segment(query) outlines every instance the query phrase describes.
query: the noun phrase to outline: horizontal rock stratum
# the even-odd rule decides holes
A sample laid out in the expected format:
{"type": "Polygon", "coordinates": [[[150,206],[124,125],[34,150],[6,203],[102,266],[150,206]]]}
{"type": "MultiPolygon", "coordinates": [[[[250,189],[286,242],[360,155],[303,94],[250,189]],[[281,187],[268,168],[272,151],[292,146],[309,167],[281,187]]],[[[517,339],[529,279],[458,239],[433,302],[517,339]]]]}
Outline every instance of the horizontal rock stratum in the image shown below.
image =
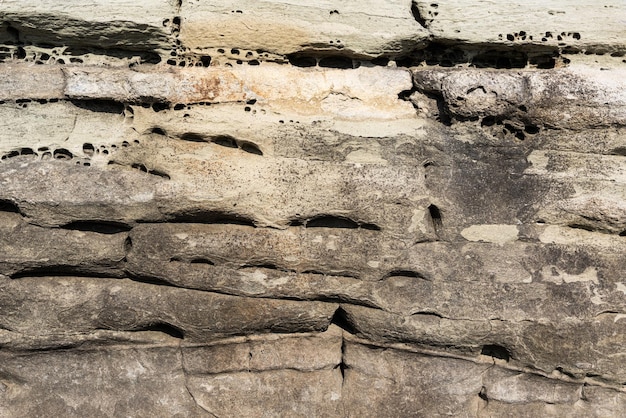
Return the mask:
{"type": "Polygon", "coordinates": [[[626,415],[626,41],[626,7],[622,1],[503,2],[394,0],[350,2],[155,0],[140,2],[125,0],[0,0],[0,417],[548,417],[621,417],[626,415]]]}

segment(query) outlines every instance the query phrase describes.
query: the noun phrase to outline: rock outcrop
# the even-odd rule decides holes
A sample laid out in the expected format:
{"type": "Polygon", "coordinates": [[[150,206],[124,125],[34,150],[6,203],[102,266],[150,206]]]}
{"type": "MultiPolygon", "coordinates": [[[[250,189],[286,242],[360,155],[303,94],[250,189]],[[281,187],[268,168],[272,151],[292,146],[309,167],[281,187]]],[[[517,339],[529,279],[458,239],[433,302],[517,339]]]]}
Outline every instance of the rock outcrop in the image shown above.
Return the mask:
{"type": "Polygon", "coordinates": [[[126,0],[3,0],[0,12],[0,417],[157,417],[300,416],[341,417],[444,416],[481,417],[517,416],[618,417],[626,415],[626,7],[622,1],[505,2],[396,0],[351,2],[153,0],[141,2],[126,0]]]}

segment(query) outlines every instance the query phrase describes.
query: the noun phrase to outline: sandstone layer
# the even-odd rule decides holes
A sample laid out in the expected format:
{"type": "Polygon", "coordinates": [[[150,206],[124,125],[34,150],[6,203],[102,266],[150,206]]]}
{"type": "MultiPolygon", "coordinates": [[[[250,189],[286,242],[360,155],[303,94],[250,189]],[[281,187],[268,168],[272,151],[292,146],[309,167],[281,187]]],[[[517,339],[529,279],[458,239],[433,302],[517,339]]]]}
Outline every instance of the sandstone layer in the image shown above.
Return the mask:
{"type": "Polygon", "coordinates": [[[349,2],[154,0],[140,2],[125,0],[3,0],[0,9],[0,417],[273,417],[451,417],[618,417],[626,415],[626,7],[622,1],[497,2],[397,0],[349,2]]]}

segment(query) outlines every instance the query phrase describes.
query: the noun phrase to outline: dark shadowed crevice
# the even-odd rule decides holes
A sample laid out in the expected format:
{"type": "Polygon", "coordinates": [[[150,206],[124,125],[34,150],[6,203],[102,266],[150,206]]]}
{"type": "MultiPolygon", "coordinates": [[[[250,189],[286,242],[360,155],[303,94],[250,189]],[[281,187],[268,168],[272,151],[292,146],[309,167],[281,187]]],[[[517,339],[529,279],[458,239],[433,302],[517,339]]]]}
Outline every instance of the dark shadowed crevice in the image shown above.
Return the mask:
{"type": "Polygon", "coordinates": [[[229,213],[214,211],[197,211],[195,212],[190,212],[171,215],[167,220],[168,222],[175,223],[190,223],[213,224],[240,225],[254,227],[256,227],[254,220],[240,215],[229,213]]]}
{"type": "Polygon", "coordinates": [[[184,330],[171,324],[164,322],[158,322],[142,327],[131,330],[133,332],[150,331],[156,332],[160,332],[168,335],[174,338],[180,339],[184,339],[184,330]]]}
{"type": "Polygon", "coordinates": [[[339,369],[342,377],[342,388],[345,383],[345,378],[346,370],[349,369],[349,368],[345,362],[346,343],[345,338],[342,337],[341,354],[341,362],[334,367],[334,369],[339,369]]]}
{"type": "Polygon", "coordinates": [[[132,252],[133,244],[133,243],[131,238],[130,236],[126,238],[124,244],[124,250],[127,255],[131,250],[132,252]]]}
{"type": "Polygon", "coordinates": [[[347,69],[353,69],[354,65],[352,58],[341,56],[331,56],[327,57],[319,59],[319,66],[324,68],[347,69]]]}
{"type": "Polygon", "coordinates": [[[626,156],[626,146],[622,146],[614,148],[608,152],[611,155],[626,156]]]}
{"type": "Polygon", "coordinates": [[[331,320],[331,324],[335,324],[336,325],[345,331],[351,334],[356,334],[357,332],[356,328],[352,324],[346,311],[340,306],[335,312],[331,320]]]}
{"type": "Polygon", "coordinates": [[[597,231],[597,229],[593,227],[588,225],[578,224],[569,224],[568,227],[575,229],[585,230],[586,231],[593,232],[597,231]]]}
{"type": "Polygon", "coordinates": [[[478,395],[480,399],[481,399],[486,402],[490,401],[489,400],[487,395],[487,391],[485,387],[483,386],[480,391],[478,395]]]}
{"type": "Polygon", "coordinates": [[[0,199],[0,212],[8,212],[21,214],[19,207],[13,202],[9,200],[4,199],[0,199]]]}
{"type": "Polygon", "coordinates": [[[555,370],[556,370],[560,373],[572,379],[577,379],[577,376],[574,374],[563,369],[565,368],[562,367],[556,367],[555,370]]]}
{"type": "Polygon", "coordinates": [[[440,209],[436,205],[432,204],[428,206],[429,215],[432,223],[432,225],[435,232],[439,237],[443,227],[442,215],[440,209]]]}
{"type": "Polygon", "coordinates": [[[437,105],[437,109],[438,113],[436,120],[446,126],[452,126],[452,118],[451,113],[448,108],[442,93],[435,91],[428,91],[417,88],[417,90],[423,94],[430,99],[435,101],[437,105]]]}
{"type": "Polygon", "coordinates": [[[154,127],[150,129],[150,133],[159,135],[166,136],[166,133],[162,128],[158,127],[154,127]]]}
{"type": "Polygon", "coordinates": [[[54,159],[61,160],[70,160],[75,156],[68,150],[63,148],[59,148],[55,150],[54,149],[53,155],[54,159]]]}
{"type": "Polygon", "coordinates": [[[258,155],[263,155],[263,153],[257,145],[253,143],[245,141],[241,141],[240,146],[241,150],[248,153],[258,155]]]}
{"type": "Polygon", "coordinates": [[[417,49],[408,54],[396,59],[397,67],[412,67],[425,65],[429,66],[452,67],[463,65],[478,68],[509,69],[519,69],[531,66],[541,69],[550,69],[555,68],[560,56],[557,48],[551,47],[528,47],[521,50],[519,48],[502,45],[486,44],[464,44],[446,43],[439,41],[432,41],[425,48],[417,49]]]}
{"type": "MultiPolygon", "coordinates": [[[[169,180],[170,176],[166,173],[162,171],[159,170],[149,169],[143,164],[139,163],[133,163],[130,167],[132,168],[148,174],[163,178],[164,179],[169,180]]],[[[112,164],[117,164],[113,161],[110,161],[109,164],[114,163],[112,164]]]]}
{"type": "Polygon", "coordinates": [[[348,229],[362,229],[376,231],[380,231],[381,229],[378,225],[371,223],[361,223],[347,217],[332,215],[319,215],[306,220],[300,219],[295,219],[290,222],[290,226],[303,226],[306,228],[325,228],[348,229]]]}
{"type": "Polygon", "coordinates": [[[188,132],[180,136],[180,139],[185,141],[194,142],[207,142],[207,140],[203,134],[192,132],[188,132]]]}
{"type": "Polygon", "coordinates": [[[32,277],[81,277],[92,278],[119,278],[123,276],[123,273],[111,266],[105,272],[105,266],[98,270],[93,266],[90,268],[82,266],[56,265],[52,265],[48,266],[26,268],[9,276],[12,279],[18,279],[32,277]]]}
{"type": "Polygon", "coordinates": [[[199,257],[195,258],[193,258],[190,260],[190,264],[200,264],[211,265],[215,265],[215,263],[205,258],[199,257]]]}
{"type": "Polygon", "coordinates": [[[283,272],[290,273],[295,273],[296,271],[292,269],[285,268],[272,263],[252,263],[250,264],[246,264],[239,268],[239,270],[248,269],[265,269],[283,272]]]}
{"type": "Polygon", "coordinates": [[[431,281],[429,279],[421,273],[411,270],[395,270],[390,272],[383,277],[383,280],[392,277],[398,277],[417,278],[423,280],[431,281]]]}
{"type": "Polygon", "coordinates": [[[238,148],[237,141],[233,137],[226,135],[221,135],[223,136],[218,136],[212,139],[211,142],[224,147],[233,148],[238,148]]]}
{"type": "Polygon", "coordinates": [[[381,229],[378,225],[371,223],[362,223],[358,226],[362,229],[374,231],[380,231],[381,229]]]}
{"type": "Polygon", "coordinates": [[[287,57],[291,65],[304,68],[311,67],[315,67],[317,64],[317,58],[310,56],[305,56],[297,54],[291,54],[287,56],[287,57]]]}
{"type": "Polygon", "coordinates": [[[415,312],[411,313],[411,316],[434,317],[435,318],[441,319],[444,319],[445,317],[439,313],[427,311],[417,311],[419,312],[415,312]]]}
{"type": "Polygon", "coordinates": [[[148,174],[149,174],[160,177],[167,180],[170,180],[171,178],[168,174],[162,171],[151,169],[153,170],[148,170],[148,174]]]}
{"type": "Polygon", "coordinates": [[[170,258],[169,262],[177,262],[193,264],[214,265],[215,265],[215,263],[208,259],[203,257],[185,258],[184,258],[176,256],[170,258]]]}
{"type": "Polygon", "coordinates": [[[414,87],[411,89],[401,91],[398,95],[398,99],[411,102],[410,101],[410,96],[418,90],[414,87]]]}
{"type": "Polygon", "coordinates": [[[356,221],[352,220],[352,219],[328,215],[317,217],[306,222],[306,228],[335,228],[352,229],[356,229],[360,226],[356,221]]]}
{"type": "Polygon", "coordinates": [[[79,231],[90,232],[94,232],[102,234],[115,234],[123,232],[127,232],[131,230],[131,226],[123,223],[110,221],[97,221],[82,220],[71,222],[60,227],[63,229],[79,231]]]}
{"type": "Polygon", "coordinates": [[[505,347],[498,345],[483,345],[481,352],[482,355],[489,356],[494,358],[503,360],[507,362],[510,360],[511,356],[509,352],[505,347]]]}
{"type": "Polygon", "coordinates": [[[117,114],[121,115],[124,111],[125,107],[124,103],[119,102],[111,100],[95,99],[89,100],[69,100],[73,105],[80,108],[94,112],[103,113],[108,113],[117,114]]]}
{"type": "Polygon", "coordinates": [[[170,109],[170,103],[164,102],[154,102],[151,107],[155,112],[159,112],[161,111],[170,109]]]}
{"type": "Polygon", "coordinates": [[[413,0],[411,6],[411,12],[414,18],[422,27],[427,28],[428,28],[428,22],[423,16],[422,17],[417,4],[417,1],[413,0]]]}

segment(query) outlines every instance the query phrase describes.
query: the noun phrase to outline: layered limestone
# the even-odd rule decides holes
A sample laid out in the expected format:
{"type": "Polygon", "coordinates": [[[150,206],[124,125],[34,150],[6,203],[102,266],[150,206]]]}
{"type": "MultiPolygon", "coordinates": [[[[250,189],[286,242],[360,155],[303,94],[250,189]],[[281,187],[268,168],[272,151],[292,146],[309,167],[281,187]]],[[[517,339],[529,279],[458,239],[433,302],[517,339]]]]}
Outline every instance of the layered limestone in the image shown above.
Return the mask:
{"type": "Polygon", "coordinates": [[[626,343],[626,171],[626,119],[625,8],[621,2],[431,2],[395,0],[363,2],[227,1],[4,1],[0,3],[0,340],[0,417],[55,416],[207,417],[238,416],[366,417],[407,416],[619,417],[626,414],[624,347],[626,343]]]}

